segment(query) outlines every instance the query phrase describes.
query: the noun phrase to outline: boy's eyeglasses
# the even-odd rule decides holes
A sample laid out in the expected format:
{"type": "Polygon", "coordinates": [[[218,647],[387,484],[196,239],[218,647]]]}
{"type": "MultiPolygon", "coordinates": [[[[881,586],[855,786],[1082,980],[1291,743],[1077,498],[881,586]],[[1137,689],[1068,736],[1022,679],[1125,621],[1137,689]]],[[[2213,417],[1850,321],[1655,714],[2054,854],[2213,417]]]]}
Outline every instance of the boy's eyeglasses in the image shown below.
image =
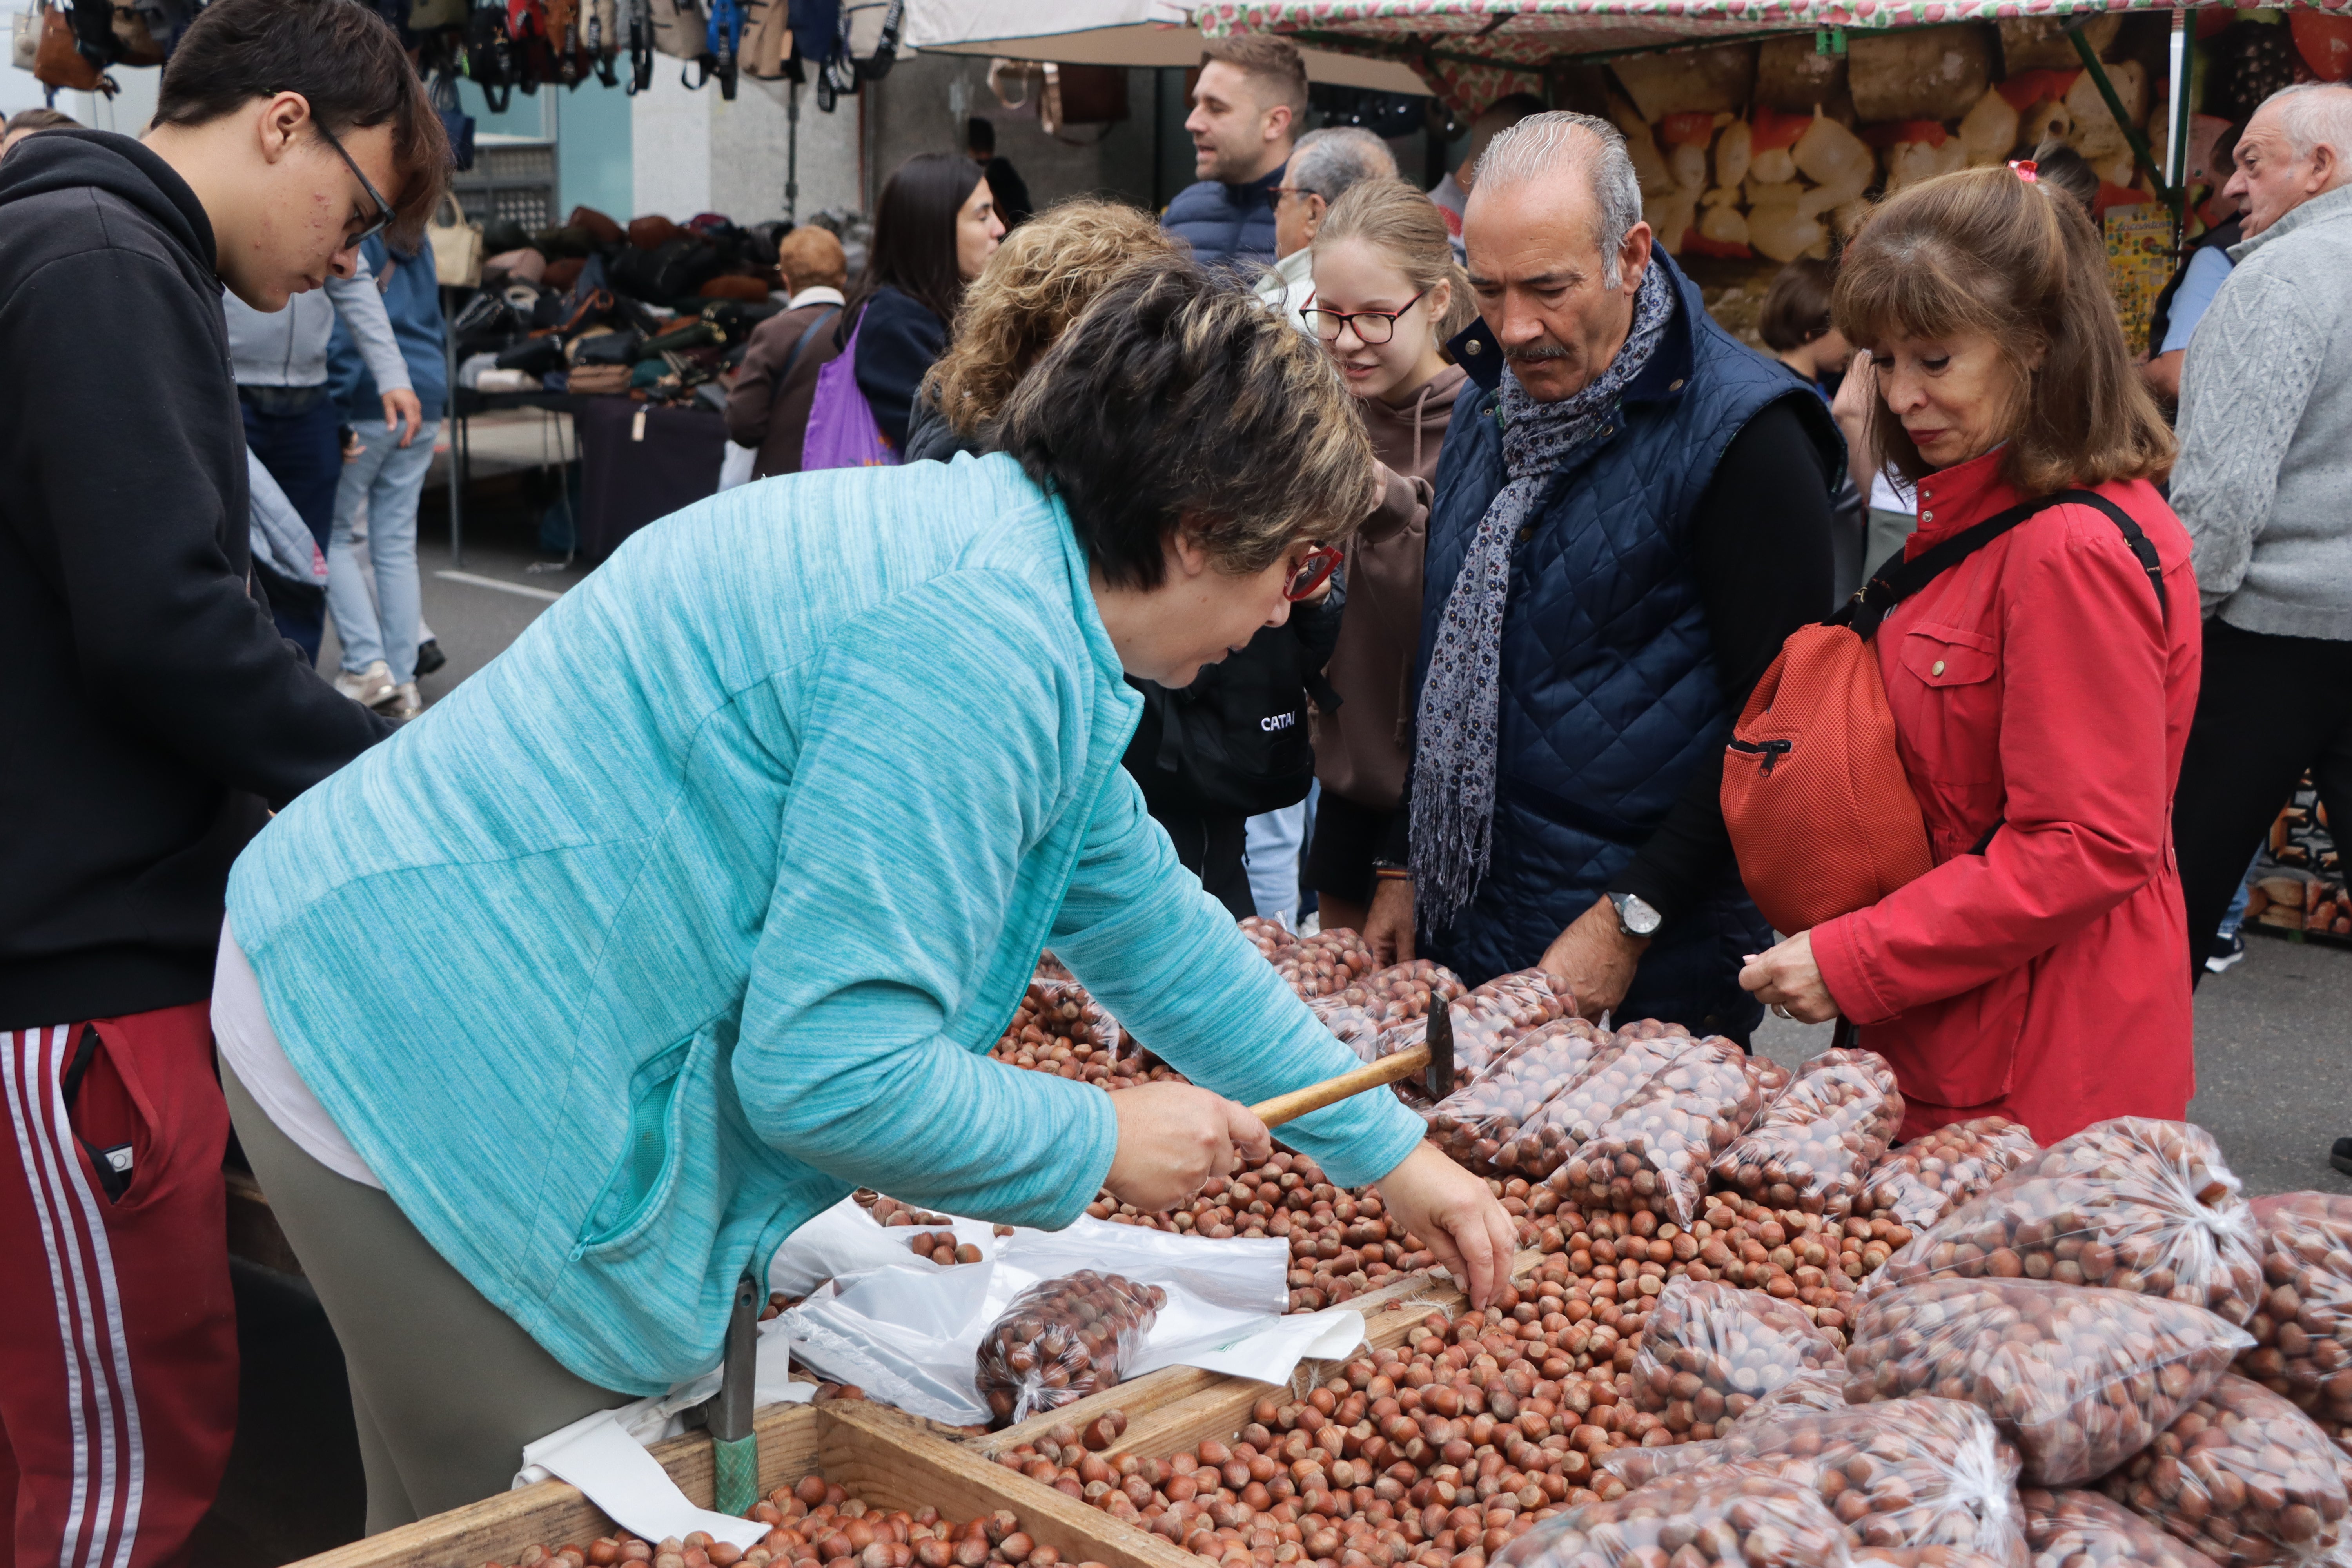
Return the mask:
{"type": "Polygon", "coordinates": [[[385,229],[395,216],[394,210],[335,136],[314,120],[313,126],[317,132],[345,163],[376,209],[373,218],[356,233],[349,236],[342,249],[353,247],[385,229]]]}

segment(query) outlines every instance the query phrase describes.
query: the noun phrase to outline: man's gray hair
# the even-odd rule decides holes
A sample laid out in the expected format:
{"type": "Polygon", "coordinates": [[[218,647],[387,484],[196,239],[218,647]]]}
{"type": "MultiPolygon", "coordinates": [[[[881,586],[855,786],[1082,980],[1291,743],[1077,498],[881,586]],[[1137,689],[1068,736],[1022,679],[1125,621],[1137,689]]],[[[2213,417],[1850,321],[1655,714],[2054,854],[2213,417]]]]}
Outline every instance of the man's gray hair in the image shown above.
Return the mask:
{"type": "Polygon", "coordinates": [[[2273,113],[2298,161],[2308,158],[2315,147],[2324,143],[2333,149],[2339,163],[2352,163],[2352,86],[2335,83],[2309,82],[2289,86],[2271,95],[2260,107],[2273,113]]]}
{"type": "Polygon", "coordinates": [[[1573,170],[1585,177],[1594,198],[1596,218],[1594,238],[1603,261],[1605,285],[1614,289],[1622,283],[1620,254],[1627,235],[1643,214],[1639,183],[1623,136],[1613,125],[1595,116],[1554,110],[1528,116],[1496,134],[1475,165],[1473,194],[1573,170]]]}
{"type": "Polygon", "coordinates": [[[1392,152],[1380,137],[1363,127],[1328,127],[1307,132],[1295,145],[1283,183],[1292,188],[1321,196],[1328,203],[1334,203],[1352,186],[1369,179],[1397,177],[1399,172],[1392,152]]]}

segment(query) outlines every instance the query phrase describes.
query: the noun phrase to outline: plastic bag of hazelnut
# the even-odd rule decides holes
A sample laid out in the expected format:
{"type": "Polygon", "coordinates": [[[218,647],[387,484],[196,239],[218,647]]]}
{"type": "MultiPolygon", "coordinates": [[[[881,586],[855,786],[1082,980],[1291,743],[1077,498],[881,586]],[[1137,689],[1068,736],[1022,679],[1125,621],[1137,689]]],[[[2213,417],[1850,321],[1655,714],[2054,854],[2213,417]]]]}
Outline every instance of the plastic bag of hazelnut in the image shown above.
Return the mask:
{"type": "Polygon", "coordinates": [[[2347,1500],[2335,1445],[2305,1416],[2282,1397],[2241,1376],[2223,1376],[2201,1399],[2184,1409],[2151,1445],[2106,1479],[2102,1488],[2109,1497],[2200,1551],[2224,1568],[2251,1568],[2272,1563],[2312,1563],[2334,1559],[2343,1545],[2347,1500]]]}
{"type": "Polygon", "coordinates": [[[2026,1479],[2043,1486],[2069,1485],[2104,1475],[2143,1447],[2212,1386],[2252,1337],[2198,1306],[2164,1298],[2032,1279],[1939,1278],[1879,1294],[1861,1305],[1847,1350],[1848,1399],[1857,1404],[1923,1394],[1966,1400],[1983,1408],[2020,1450],[2026,1479]]]}
{"type": "Polygon", "coordinates": [[[2176,1541],[2095,1490],[2027,1488],[2019,1493],[2034,1568],[2218,1568],[2208,1556],[2176,1541]]]}
{"type": "Polygon", "coordinates": [[[1811,1487],[1763,1476],[1719,1472],[1708,1475],[1670,1478],[1627,1492],[1622,1498],[1582,1504],[1534,1527],[1491,1559],[1496,1568],[1851,1568],[1849,1539],[1811,1487]]]}
{"type": "Polygon", "coordinates": [[[1505,1048],[1483,1071],[1427,1113],[1430,1135],[1454,1161],[1480,1173],[1507,1171],[1513,1166],[1500,1155],[1509,1147],[1518,1158],[1517,1140],[1551,1097],[1577,1079],[1596,1058],[1616,1048],[1608,1033],[1580,1017],[1562,1017],[1541,1026],[1505,1048]]]}
{"type": "Polygon", "coordinates": [[[1865,1174],[1878,1163],[1904,1117],[1904,1104],[1892,1068],[1872,1051],[1832,1048],[1806,1062],[1792,1082],[1716,1159],[1713,1173],[1727,1185],[1775,1209],[1793,1209],[1842,1220],[1853,1208],[1864,1186],[1865,1174]]]}
{"type": "Polygon", "coordinates": [[[1375,965],[1369,948],[1356,931],[1342,929],[1316,932],[1274,958],[1277,972],[1301,997],[1309,1000],[1342,992],[1374,970],[1375,965]]]}
{"type": "Polygon", "coordinates": [[[1801,1373],[1842,1368],[1842,1349],[1793,1303],[1762,1292],[1716,1282],[1696,1282],[1679,1276],[1667,1282],[1648,1316],[1631,1371],[1634,1408],[1659,1414],[1676,1438],[1718,1436],[1755,1404],[1801,1373]]]}
{"type": "Polygon", "coordinates": [[[1923,1398],[1809,1414],[1790,1412],[1775,1423],[1743,1422],[1720,1440],[1619,1451],[1606,1460],[1606,1468],[1636,1487],[1666,1475],[1726,1465],[1815,1488],[1858,1549],[1897,1550],[1937,1546],[1975,1553],[2012,1568],[2026,1568],[2028,1553],[2017,1494],[2020,1456],[1977,1405],[1951,1400],[1923,1398]]]}
{"type": "MultiPolygon", "coordinates": [[[[1575,1011],[1573,999],[1541,971],[1533,969],[1502,974],[1474,989],[1454,1003],[1451,1016],[1455,1039],[1455,1089],[1468,1086],[1512,1044],[1534,1029],[1575,1011]]],[[[1382,1031],[1379,1053],[1385,1057],[1420,1043],[1425,1037],[1426,1016],[1392,1024],[1382,1031]]]]}
{"type": "Polygon", "coordinates": [[[2305,1192],[2256,1199],[2251,1206],[2262,1247],[2265,1294],[2247,1325],[2258,1345],[2240,1360],[2238,1371],[2294,1402],[2335,1435],[2352,1423],[2352,1197],[2305,1192]]]}
{"type": "Polygon", "coordinates": [[[1688,1036],[1615,1032],[1608,1050],[1596,1052],[1579,1073],[1559,1088],[1497,1152],[1497,1163],[1534,1179],[1548,1178],[1555,1190],[1568,1196],[1565,1178],[1558,1174],[1560,1166],[1579,1151],[1617,1110],[1642,1092],[1693,1043],[1688,1036]]]}
{"type": "Polygon", "coordinates": [[[1845,1398],[1846,1375],[1843,1350],[1834,1367],[1805,1369],[1791,1375],[1777,1388],[1757,1399],[1732,1425],[1733,1432],[1792,1415],[1842,1411],[1848,1408],[1845,1398]]]}
{"type": "Polygon", "coordinates": [[[1361,1008],[1381,1026],[1426,1016],[1433,996],[1454,1002],[1466,994],[1469,988],[1454,973],[1432,960],[1421,959],[1377,969],[1342,989],[1310,1002],[1310,1008],[1321,1017],[1344,1009],[1361,1008]]]}
{"type": "Polygon", "coordinates": [[[1745,1068],[1746,1052],[1721,1036],[1694,1041],[1595,1130],[1592,1136],[1555,1173],[1554,1184],[1586,1209],[1648,1212],[1687,1227],[1696,1215],[1715,1160],[1755,1119],[1760,1091],[1745,1068]]]}
{"type": "Polygon", "coordinates": [[[1891,1288],[1937,1277],[2044,1279],[2166,1298],[2203,1306],[2234,1324],[2248,1321],[2264,1290],[2252,1215],[2209,1133],[2188,1123],[2121,1117],[2095,1124],[2050,1147],[1916,1237],[1860,1293],[1866,1298],[1891,1288]]]}
{"type": "Polygon", "coordinates": [[[1927,1228],[1957,1205],[1973,1197],[2042,1151],[2026,1128],[2006,1118],[1992,1116],[1948,1124],[1887,1153],[1867,1175],[1858,1207],[1885,1216],[1916,1232],[1927,1228]]]}
{"type": "Polygon", "coordinates": [[[1279,921],[1252,915],[1237,921],[1240,933],[1262,952],[1270,963],[1279,963],[1283,956],[1297,946],[1299,938],[1279,921]]]}
{"type": "Polygon", "coordinates": [[[998,1426],[1014,1424],[1042,1411],[1054,1409],[1117,1384],[1138,1352],[1166,1299],[1164,1290],[1115,1275],[1086,1270],[1040,1283],[1021,1293],[982,1337],[976,1359],[975,1384],[998,1426]]]}

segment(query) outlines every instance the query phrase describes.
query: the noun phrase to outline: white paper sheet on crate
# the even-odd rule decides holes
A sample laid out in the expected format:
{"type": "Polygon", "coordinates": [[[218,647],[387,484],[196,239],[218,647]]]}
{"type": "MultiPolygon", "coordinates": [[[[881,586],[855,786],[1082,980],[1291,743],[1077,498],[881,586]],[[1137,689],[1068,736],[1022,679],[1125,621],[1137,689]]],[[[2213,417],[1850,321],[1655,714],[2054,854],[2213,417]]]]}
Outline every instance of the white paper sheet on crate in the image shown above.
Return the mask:
{"type": "MultiPolygon", "coordinates": [[[[1022,1291],[1043,1280],[1089,1268],[1161,1287],[1168,1297],[1128,1375],[1182,1363],[1270,1383],[1286,1382],[1300,1359],[1343,1356],[1362,1342],[1364,1318],[1351,1308],[1285,1317],[1290,1250],[1281,1239],[1213,1241],[1084,1218],[1063,1232],[1024,1231],[998,1239],[984,1264],[946,1268],[913,1257],[901,1238],[877,1267],[837,1277],[784,1316],[799,1363],[902,1409],[959,1426],[985,1423],[989,1413],[972,1383],[980,1339],[1022,1291]]],[[[869,1257],[854,1230],[838,1223],[826,1226],[800,1255],[809,1268],[818,1257],[869,1257]]]]}

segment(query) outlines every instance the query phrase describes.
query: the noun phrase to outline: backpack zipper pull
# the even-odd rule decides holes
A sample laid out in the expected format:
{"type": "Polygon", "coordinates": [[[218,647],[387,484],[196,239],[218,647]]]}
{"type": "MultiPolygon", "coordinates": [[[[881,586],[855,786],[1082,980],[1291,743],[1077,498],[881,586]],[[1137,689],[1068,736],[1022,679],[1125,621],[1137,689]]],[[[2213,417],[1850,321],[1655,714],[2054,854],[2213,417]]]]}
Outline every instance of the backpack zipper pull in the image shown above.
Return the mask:
{"type": "Polygon", "coordinates": [[[1785,739],[1778,739],[1762,742],[1760,748],[1763,753],[1761,771],[1764,775],[1769,775],[1779,757],[1792,751],[1794,742],[1785,739]]]}

